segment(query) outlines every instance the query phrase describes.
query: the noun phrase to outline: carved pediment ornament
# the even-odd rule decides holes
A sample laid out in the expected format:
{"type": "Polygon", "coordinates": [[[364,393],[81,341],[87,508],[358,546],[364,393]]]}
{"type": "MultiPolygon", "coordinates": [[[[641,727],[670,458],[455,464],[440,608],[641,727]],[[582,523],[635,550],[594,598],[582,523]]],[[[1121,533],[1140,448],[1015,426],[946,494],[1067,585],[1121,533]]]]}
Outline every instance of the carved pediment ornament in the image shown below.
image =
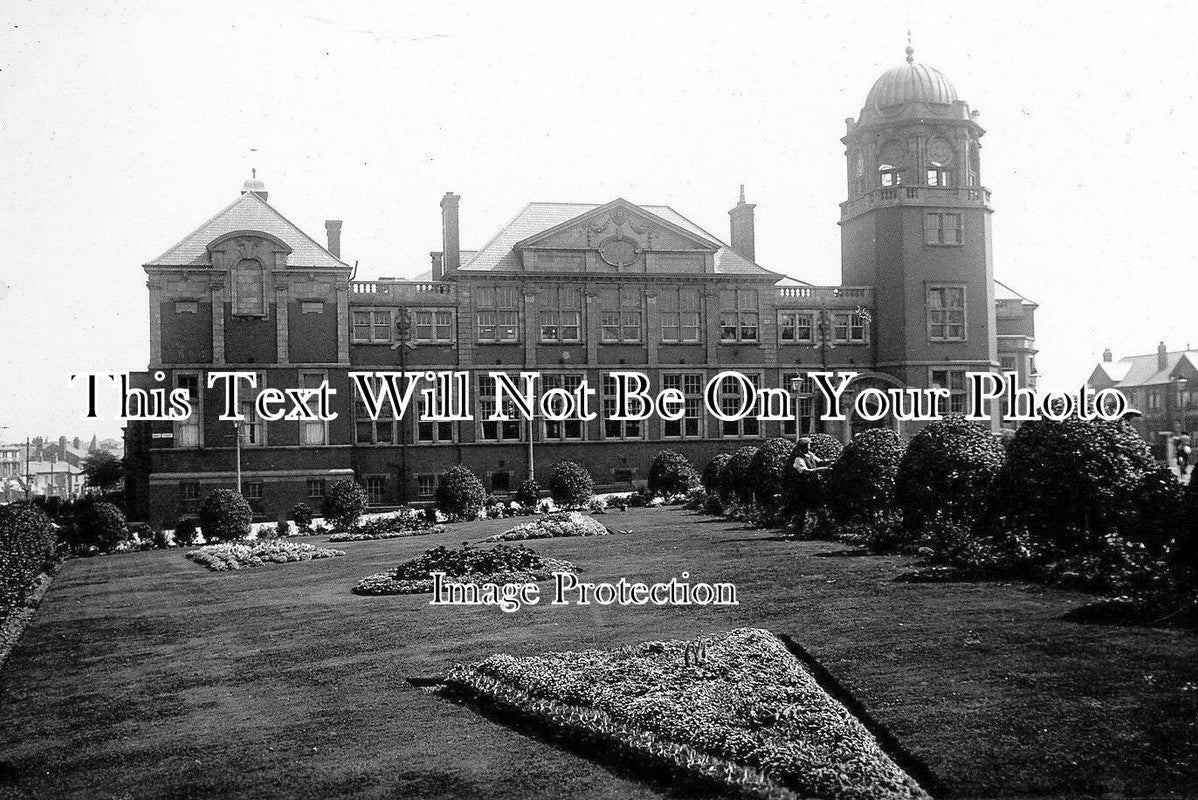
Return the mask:
{"type": "MultiPolygon", "coordinates": [[[[646,237],[648,249],[652,247],[652,227],[647,225],[638,225],[625,208],[617,208],[612,210],[602,222],[583,225],[583,231],[586,235],[587,245],[592,246],[594,235],[601,234],[613,229],[616,237],[622,236],[621,228],[626,228],[633,234],[646,237]]],[[[631,238],[627,236],[623,238],[631,238]]]]}

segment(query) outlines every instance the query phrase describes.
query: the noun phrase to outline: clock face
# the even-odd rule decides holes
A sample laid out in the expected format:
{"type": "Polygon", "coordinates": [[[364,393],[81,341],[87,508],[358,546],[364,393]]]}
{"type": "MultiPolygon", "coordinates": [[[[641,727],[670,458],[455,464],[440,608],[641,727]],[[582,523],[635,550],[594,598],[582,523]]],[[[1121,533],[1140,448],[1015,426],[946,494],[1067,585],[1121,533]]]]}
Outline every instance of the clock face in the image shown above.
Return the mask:
{"type": "Polygon", "coordinates": [[[601,258],[610,265],[619,268],[629,266],[635,262],[639,254],[639,249],[634,241],[621,237],[615,237],[606,240],[600,244],[598,248],[601,258]]]}
{"type": "Polygon", "coordinates": [[[929,150],[930,159],[937,164],[942,166],[946,166],[951,164],[954,158],[954,154],[950,145],[945,140],[936,140],[932,144],[929,150]]]}
{"type": "Polygon", "coordinates": [[[858,152],[856,160],[856,173],[858,177],[863,176],[865,168],[865,164],[864,157],[862,153],[858,152]]]}

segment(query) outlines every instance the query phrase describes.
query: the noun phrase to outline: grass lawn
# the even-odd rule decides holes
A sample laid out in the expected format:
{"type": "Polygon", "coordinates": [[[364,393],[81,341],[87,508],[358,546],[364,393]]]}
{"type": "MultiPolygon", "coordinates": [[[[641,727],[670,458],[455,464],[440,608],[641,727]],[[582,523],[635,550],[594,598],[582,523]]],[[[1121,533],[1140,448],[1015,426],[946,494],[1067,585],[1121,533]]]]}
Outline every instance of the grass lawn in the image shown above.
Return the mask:
{"type": "Polygon", "coordinates": [[[1197,693],[1181,687],[1198,683],[1198,638],[1173,631],[1086,626],[1060,620],[1061,615],[1090,599],[1088,595],[1019,585],[894,583],[906,558],[845,556],[839,544],[778,541],[773,533],[675,510],[635,510],[605,518],[613,528],[633,528],[635,535],[539,540],[530,544],[539,552],[573,561],[592,580],[640,579],[650,583],[689,571],[693,580],[734,581],[740,589],[737,609],[531,606],[511,615],[494,608],[429,607],[427,595],[364,597],[349,593],[358,580],[439,544],[455,545],[507,529],[512,520],[450,526],[446,534],[340,544],[347,556],[229,573],[211,573],[172,551],[68,561],[0,676],[0,797],[134,797],[625,798],[660,797],[663,789],[501,725],[410,685],[406,678],[441,676],[454,660],[479,660],[496,651],[523,655],[680,638],[743,626],[764,627],[801,643],[935,774],[950,795],[963,797],[1192,796],[1198,791],[1197,693]]]}

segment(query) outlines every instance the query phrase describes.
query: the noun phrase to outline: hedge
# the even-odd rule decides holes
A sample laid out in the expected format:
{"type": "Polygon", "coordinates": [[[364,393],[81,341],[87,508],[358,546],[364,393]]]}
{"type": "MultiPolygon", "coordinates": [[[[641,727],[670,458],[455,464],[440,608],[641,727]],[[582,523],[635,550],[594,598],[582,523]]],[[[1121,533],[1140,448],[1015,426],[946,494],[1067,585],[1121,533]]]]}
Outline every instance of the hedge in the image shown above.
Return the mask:
{"type": "Polygon", "coordinates": [[[0,621],[4,620],[12,610],[21,606],[28,596],[38,575],[49,567],[54,557],[56,545],[56,535],[49,518],[42,510],[27,502],[18,502],[0,507],[0,621]]]}
{"type": "Polygon", "coordinates": [[[770,506],[780,505],[791,475],[793,460],[790,455],[795,445],[787,438],[775,438],[767,441],[756,451],[749,465],[748,476],[755,498],[759,504],[770,506]]]}
{"type": "Polygon", "coordinates": [[[977,518],[984,506],[990,486],[1005,460],[1005,450],[985,425],[954,415],[931,423],[921,430],[910,442],[899,466],[895,489],[895,503],[903,511],[904,527],[911,531],[921,530],[932,520],[940,518],[965,525],[977,518]]]}
{"type": "Polygon", "coordinates": [[[704,488],[710,495],[719,494],[721,490],[721,475],[726,465],[731,458],[731,454],[727,453],[720,453],[713,457],[706,465],[701,476],[701,481],[704,488]]]}
{"type": "Polygon", "coordinates": [[[828,507],[836,519],[842,522],[871,522],[877,520],[893,507],[895,483],[904,448],[903,442],[893,430],[879,428],[866,430],[856,435],[828,471],[826,481],[826,496],[828,507]]]}
{"type": "Polygon", "coordinates": [[[743,503],[751,502],[753,495],[753,488],[750,476],[750,469],[758,448],[750,446],[746,446],[735,451],[721,469],[720,474],[720,496],[726,500],[733,499],[743,503]]]}
{"type": "Polygon", "coordinates": [[[700,478],[693,464],[682,454],[672,450],[664,450],[658,452],[654,457],[648,474],[647,487],[652,494],[666,496],[684,494],[700,484],[700,478]]]}

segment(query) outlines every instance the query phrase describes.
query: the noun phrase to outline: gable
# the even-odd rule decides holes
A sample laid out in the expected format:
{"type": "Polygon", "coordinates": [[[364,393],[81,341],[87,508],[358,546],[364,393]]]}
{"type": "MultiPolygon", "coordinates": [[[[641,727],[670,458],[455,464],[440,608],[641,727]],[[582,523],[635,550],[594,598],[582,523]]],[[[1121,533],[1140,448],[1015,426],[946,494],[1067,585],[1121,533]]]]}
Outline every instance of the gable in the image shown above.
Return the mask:
{"type": "Polygon", "coordinates": [[[349,268],[346,264],[335,257],[256,194],[252,192],[246,192],[160,256],[148,262],[146,266],[225,266],[215,261],[211,254],[228,251],[224,245],[237,237],[259,241],[265,249],[269,249],[279,260],[271,259],[270,267],[335,268],[349,268]]]}

